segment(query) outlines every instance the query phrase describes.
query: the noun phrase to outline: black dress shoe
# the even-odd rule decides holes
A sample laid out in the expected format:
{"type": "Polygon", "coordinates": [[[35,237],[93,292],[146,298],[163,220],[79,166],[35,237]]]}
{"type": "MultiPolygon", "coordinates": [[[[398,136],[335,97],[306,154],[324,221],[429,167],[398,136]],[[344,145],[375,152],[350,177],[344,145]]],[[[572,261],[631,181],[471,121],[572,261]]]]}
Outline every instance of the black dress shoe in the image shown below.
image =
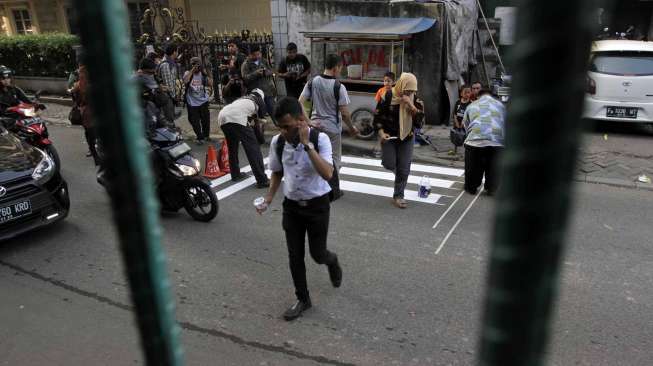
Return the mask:
{"type": "Polygon", "coordinates": [[[237,176],[232,176],[232,182],[239,182],[244,180],[248,178],[249,177],[245,174],[241,174],[243,173],[236,175],[237,176]]]}
{"type": "Polygon", "coordinates": [[[333,286],[337,288],[341,286],[342,278],[342,271],[336,256],[336,262],[328,266],[329,276],[333,286]]]}
{"type": "Polygon", "coordinates": [[[283,317],[286,321],[290,321],[295,319],[299,317],[306,310],[310,309],[312,306],[310,299],[306,300],[308,301],[303,301],[299,300],[292,306],[284,312],[283,317]]]}
{"type": "Polygon", "coordinates": [[[260,189],[265,188],[271,187],[270,186],[270,181],[268,180],[264,182],[257,182],[256,187],[260,189]]]}

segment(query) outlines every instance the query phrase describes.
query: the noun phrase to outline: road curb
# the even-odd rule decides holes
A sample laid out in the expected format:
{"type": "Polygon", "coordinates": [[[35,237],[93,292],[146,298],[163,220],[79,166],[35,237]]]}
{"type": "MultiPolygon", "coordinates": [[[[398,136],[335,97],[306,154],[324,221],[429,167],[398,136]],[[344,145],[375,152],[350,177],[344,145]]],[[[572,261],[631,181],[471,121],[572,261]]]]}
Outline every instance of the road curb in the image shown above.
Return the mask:
{"type": "Polygon", "coordinates": [[[644,190],[648,190],[653,191],[653,184],[648,184],[639,182],[635,182],[622,179],[591,176],[585,175],[575,176],[574,181],[592,184],[599,184],[611,186],[624,188],[644,190]]]}

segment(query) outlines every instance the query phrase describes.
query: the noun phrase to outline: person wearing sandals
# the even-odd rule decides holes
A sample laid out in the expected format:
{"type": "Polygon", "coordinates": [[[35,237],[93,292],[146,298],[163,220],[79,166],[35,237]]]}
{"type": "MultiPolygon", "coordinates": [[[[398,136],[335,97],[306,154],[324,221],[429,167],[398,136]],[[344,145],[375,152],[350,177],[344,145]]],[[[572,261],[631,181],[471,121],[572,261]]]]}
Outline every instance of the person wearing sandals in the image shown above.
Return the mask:
{"type": "Polygon", "coordinates": [[[404,193],[407,183],[410,170],[415,138],[414,131],[413,117],[419,112],[415,102],[415,96],[418,89],[418,83],[415,75],[403,72],[392,90],[388,91],[385,97],[376,108],[379,112],[375,121],[375,126],[378,130],[378,134],[382,141],[382,163],[383,167],[393,172],[395,176],[393,199],[392,203],[398,208],[405,209],[407,204],[404,198],[404,193]]]}

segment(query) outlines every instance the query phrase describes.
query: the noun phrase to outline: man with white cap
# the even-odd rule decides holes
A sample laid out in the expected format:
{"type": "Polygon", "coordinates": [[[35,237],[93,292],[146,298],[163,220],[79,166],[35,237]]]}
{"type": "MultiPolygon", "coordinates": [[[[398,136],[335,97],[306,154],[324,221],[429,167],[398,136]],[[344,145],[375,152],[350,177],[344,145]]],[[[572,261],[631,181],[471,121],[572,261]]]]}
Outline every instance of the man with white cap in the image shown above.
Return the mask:
{"type": "Polygon", "coordinates": [[[218,117],[218,121],[227,141],[229,153],[229,160],[231,175],[233,181],[239,181],[246,178],[245,174],[240,173],[238,154],[239,144],[242,142],[245,153],[252,169],[253,174],[256,179],[258,188],[264,188],[269,187],[269,180],[266,174],[261,149],[253,129],[249,126],[250,121],[254,121],[265,116],[266,112],[265,95],[263,91],[257,88],[250,93],[225,106],[220,112],[218,117]]]}

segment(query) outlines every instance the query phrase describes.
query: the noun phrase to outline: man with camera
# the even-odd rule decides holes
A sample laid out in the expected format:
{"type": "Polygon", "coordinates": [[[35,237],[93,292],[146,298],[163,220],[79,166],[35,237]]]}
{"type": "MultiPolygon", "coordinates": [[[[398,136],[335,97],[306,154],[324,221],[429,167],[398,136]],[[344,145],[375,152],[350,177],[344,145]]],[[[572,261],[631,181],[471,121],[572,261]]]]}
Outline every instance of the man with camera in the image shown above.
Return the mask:
{"type": "Polygon", "coordinates": [[[247,92],[250,93],[255,89],[259,89],[263,91],[265,95],[265,101],[267,113],[272,117],[275,102],[276,90],[273,79],[273,71],[267,60],[263,59],[260,47],[255,45],[250,48],[250,54],[248,59],[243,65],[241,71],[243,79],[247,88],[247,92]]]}
{"type": "Polygon", "coordinates": [[[209,93],[207,88],[213,88],[213,80],[208,75],[205,70],[201,65],[201,61],[199,57],[193,57],[191,60],[191,69],[184,74],[183,78],[183,82],[185,86],[185,100],[187,105],[188,117],[190,123],[196,135],[198,145],[202,145],[205,140],[210,140],[210,115],[208,106],[209,104],[209,93]]]}

